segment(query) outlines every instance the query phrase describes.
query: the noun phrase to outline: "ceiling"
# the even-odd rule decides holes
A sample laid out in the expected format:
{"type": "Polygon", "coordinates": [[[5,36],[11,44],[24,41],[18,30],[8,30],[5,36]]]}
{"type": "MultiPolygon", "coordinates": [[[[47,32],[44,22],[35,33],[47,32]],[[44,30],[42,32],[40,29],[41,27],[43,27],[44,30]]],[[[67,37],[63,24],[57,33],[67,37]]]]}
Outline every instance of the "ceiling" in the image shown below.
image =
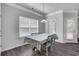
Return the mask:
{"type": "Polygon", "coordinates": [[[79,3],[21,3],[18,5],[20,5],[31,10],[41,14],[46,15],[53,12],[60,10],[79,10],[79,3]],[[44,6],[44,10],[43,8],[44,6]]]}

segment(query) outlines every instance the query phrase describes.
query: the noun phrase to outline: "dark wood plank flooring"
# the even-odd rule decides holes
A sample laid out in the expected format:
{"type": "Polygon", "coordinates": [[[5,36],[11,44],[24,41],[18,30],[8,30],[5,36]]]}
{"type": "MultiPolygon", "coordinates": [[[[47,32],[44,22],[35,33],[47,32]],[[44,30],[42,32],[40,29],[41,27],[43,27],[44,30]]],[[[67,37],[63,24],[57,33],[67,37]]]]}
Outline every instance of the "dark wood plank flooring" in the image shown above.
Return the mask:
{"type": "MultiPolygon", "coordinates": [[[[49,56],[79,56],[79,44],[71,43],[56,43],[56,44],[55,48],[51,48],[51,50],[49,52],[49,56]]],[[[32,56],[32,49],[30,45],[27,45],[20,47],[7,51],[1,53],[2,56],[32,56]]],[[[35,54],[38,56],[39,56],[39,54],[35,54]]]]}
{"type": "Polygon", "coordinates": [[[52,48],[50,52],[49,50],[49,55],[52,56],[79,56],[79,44],[71,43],[72,44],[66,43],[67,44],[61,43],[56,43],[56,44],[55,48],[52,48]]]}

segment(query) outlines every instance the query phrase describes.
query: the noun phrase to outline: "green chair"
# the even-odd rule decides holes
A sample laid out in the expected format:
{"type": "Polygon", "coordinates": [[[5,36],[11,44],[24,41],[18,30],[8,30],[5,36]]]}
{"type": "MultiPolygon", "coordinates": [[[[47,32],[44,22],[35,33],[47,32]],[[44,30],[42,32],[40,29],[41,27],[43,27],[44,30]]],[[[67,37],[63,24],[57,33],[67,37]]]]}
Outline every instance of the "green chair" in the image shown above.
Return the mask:
{"type": "Polygon", "coordinates": [[[55,44],[55,39],[58,39],[58,36],[55,34],[48,36],[47,40],[46,41],[46,42],[41,45],[41,49],[44,54],[44,55],[48,56],[48,50],[50,46],[51,48],[52,44],[54,48],[55,44]]]}
{"type": "Polygon", "coordinates": [[[56,34],[53,34],[52,37],[53,40],[52,43],[55,48],[55,40],[59,38],[58,37],[56,34]]]}

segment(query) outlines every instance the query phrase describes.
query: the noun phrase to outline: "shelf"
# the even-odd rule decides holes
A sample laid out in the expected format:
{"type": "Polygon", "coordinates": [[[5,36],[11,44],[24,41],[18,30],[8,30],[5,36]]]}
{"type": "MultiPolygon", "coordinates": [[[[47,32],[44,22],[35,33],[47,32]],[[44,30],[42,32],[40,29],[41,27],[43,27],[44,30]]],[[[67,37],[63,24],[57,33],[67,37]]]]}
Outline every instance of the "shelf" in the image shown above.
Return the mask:
{"type": "Polygon", "coordinates": [[[21,29],[29,29],[29,27],[18,27],[21,29]]]}
{"type": "MultiPolygon", "coordinates": [[[[37,26],[29,26],[29,28],[34,27],[39,27],[37,26]]],[[[21,27],[28,27],[26,26],[18,26],[21,27]]]]}
{"type": "Polygon", "coordinates": [[[28,26],[18,26],[21,27],[30,27],[28,26]]]}
{"type": "Polygon", "coordinates": [[[37,27],[29,27],[32,28],[39,28],[37,27]]]}
{"type": "Polygon", "coordinates": [[[29,28],[27,29],[32,28],[39,28],[37,27],[18,27],[21,28],[29,28]]]}

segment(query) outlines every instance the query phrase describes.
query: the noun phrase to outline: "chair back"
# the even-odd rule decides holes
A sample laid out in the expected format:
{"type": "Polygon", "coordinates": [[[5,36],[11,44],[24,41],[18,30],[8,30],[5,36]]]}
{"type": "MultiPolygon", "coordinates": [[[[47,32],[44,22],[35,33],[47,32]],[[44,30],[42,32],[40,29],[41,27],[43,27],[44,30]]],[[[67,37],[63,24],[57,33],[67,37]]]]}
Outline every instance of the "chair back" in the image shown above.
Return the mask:
{"type": "Polygon", "coordinates": [[[52,37],[54,39],[58,39],[58,38],[57,34],[53,34],[52,37]]]}
{"type": "Polygon", "coordinates": [[[50,43],[51,43],[56,39],[58,39],[58,36],[55,34],[51,34],[53,35],[48,36],[47,42],[50,43]]]}
{"type": "Polygon", "coordinates": [[[52,40],[52,36],[50,36],[52,35],[48,36],[47,41],[49,43],[53,42],[50,40],[52,40]]]}

